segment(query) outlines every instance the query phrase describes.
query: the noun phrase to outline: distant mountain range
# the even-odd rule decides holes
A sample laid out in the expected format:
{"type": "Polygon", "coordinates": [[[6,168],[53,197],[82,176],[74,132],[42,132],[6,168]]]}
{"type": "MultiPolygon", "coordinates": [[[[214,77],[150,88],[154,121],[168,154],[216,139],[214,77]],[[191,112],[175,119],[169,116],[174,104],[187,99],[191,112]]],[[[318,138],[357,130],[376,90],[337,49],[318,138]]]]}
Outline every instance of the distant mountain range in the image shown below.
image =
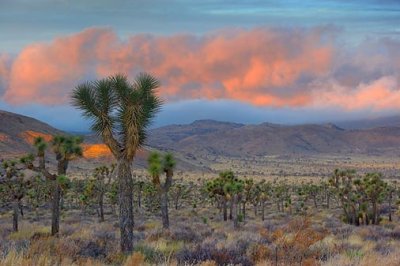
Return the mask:
{"type": "Polygon", "coordinates": [[[343,155],[352,154],[377,155],[400,155],[400,126],[391,126],[362,129],[345,129],[333,124],[325,124],[321,125],[311,124],[290,126],[266,123],[255,125],[248,125],[207,120],[200,120],[188,125],[171,125],[152,130],[148,141],[154,148],[172,150],[193,156],[210,154],[236,157],[247,156],[281,155],[292,154],[300,155],[329,154],[339,154],[343,155]]]}
{"type": "MultiPolygon", "coordinates": [[[[151,130],[147,141],[148,147],[139,154],[139,164],[144,164],[146,155],[149,149],[156,149],[173,151],[185,158],[195,158],[199,156],[218,155],[232,157],[276,155],[303,155],[332,154],[349,155],[353,154],[372,155],[388,155],[395,156],[400,155],[400,117],[388,118],[345,123],[318,125],[314,124],[296,125],[292,126],[266,123],[255,125],[248,125],[236,123],[222,122],[211,120],[199,120],[187,125],[170,125],[151,130]],[[357,124],[362,129],[350,129],[357,124]]],[[[15,155],[32,151],[32,142],[35,136],[42,136],[49,140],[53,135],[65,133],[35,119],[12,113],[0,111],[0,157],[15,155]]],[[[84,147],[84,154],[87,159],[93,159],[110,156],[108,149],[96,136],[86,136],[84,147]]]]}

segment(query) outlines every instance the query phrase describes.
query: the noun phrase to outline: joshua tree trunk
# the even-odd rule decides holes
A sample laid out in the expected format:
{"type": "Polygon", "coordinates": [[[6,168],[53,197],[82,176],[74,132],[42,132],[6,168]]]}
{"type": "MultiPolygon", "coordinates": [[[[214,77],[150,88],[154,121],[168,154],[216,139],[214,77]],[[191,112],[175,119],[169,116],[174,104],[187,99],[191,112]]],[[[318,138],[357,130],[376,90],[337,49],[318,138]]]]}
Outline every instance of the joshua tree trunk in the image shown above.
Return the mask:
{"type": "Polygon", "coordinates": [[[379,223],[379,221],[377,203],[375,202],[372,203],[373,207],[373,221],[372,221],[374,225],[378,225],[379,223]]]}
{"type": "Polygon", "coordinates": [[[266,220],[265,219],[265,203],[266,202],[262,201],[262,221],[266,220]]]}
{"type": "MultiPolygon", "coordinates": [[[[61,188],[59,184],[58,183],[57,177],[54,177],[54,180],[52,180],[53,184],[52,203],[52,220],[51,235],[57,235],[59,231],[60,215],[60,206],[61,192],[61,188]]],[[[58,165],[57,166],[57,172],[58,176],[65,175],[68,167],[68,161],[66,160],[61,160],[57,154],[58,165]]]]}
{"type": "Polygon", "coordinates": [[[134,225],[133,220],[133,182],[131,172],[131,163],[126,160],[120,160],[118,166],[119,197],[119,212],[120,234],[121,234],[120,241],[120,248],[123,253],[130,253],[133,249],[133,229],[134,225]]]}
{"type": "Polygon", "coordinates": [[[239,228],[238,213],[238,196],[239,195],[235,194],[232,199],[231,206],[232,206],[231,211],[231,213],[233,217],[234,227],[235,229],[239,228]]]}
{"type": "Polygon", "coordinates": [[[18,220],[19,210],[20,212],[19,207],[19,200],[17,199],[15,199],[13,203],[13,231],[16,232],[18,231],[18,220]]]}
{"type": "Polygon", "coordinates": [[[169,224],[168,207],[168,194],[166,190],[164,189],[162,189],[160,196],[161,211],[163,227],[164,229],[168,229],[169,228],[169,224]]]}
{"type": "Polygon", "coordinates": [[[330,206],[330,196],[328,192],[327,197],[327,207],[329,210],[330,206]]]}
{"type": "Polygon", "coordinates": [[[390,217],[388,217],[390,222],[392,222],[392,193],[390,190],[389,195],[389,212],[388,216],[390,217]]]}
{"type": "Polygon", "coordinates": [[[178,210],[179,204],[179,197],[176,197],[175,200],[175,209],[178,210]]]}
{"type": "Polygon", "coordinates": [[[142,200],[141,201],[142,195],[142,186],[140,183],[138,191],[138,207],[141,208],[141,204],[142,200]]]}
{"type": "Polygon", "coordinates": [[[19,202],[19,208],[21,216],[21,217],[25,217],[24,216],[23,206],[20,200],[19,202]]]}
{"type": "Polygon", "coordinates": [[[227,221],[227,202],[226,198],[223,198],[223,220],[226,221],[227,221]]]}
{"type": "Polygon", "coordinates": [[[233,218],[233,199],[230,200],[230,204],[229,219],[232,220],[233,218]]]}
{"type": "Polygon", "coordinates": [[[54,186],[53,190],[52,201],[52,222],[51,233],[53,236],[58,234],[59,230],[60,214],[60,187],[57,181],[57,180],[52,181],[54,182],[53,186],[54,186]]]}
{"type": "Polygon", "coordinates": [[[246,218],[246,202],[243,202],[242,211],[243,216],[243,220],[247,219],[246,218]]]}
{"type": "Polygon", "coordinates": [[[103,198],[103,194],[102,191],[99,195],[99,203],[98,201],[99,207],[99,214],[100,222],[104,222],[104,208],[103,204],[104,200],[103,201],[104,196],[103,198]]]}

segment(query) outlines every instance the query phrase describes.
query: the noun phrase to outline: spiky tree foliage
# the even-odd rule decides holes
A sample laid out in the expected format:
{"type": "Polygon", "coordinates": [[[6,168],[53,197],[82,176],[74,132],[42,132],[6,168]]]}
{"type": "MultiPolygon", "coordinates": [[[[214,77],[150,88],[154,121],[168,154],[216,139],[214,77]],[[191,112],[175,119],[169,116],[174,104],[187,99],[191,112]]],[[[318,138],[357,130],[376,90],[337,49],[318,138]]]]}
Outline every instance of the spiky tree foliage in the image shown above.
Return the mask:
{"type": "Polygon", "coordinates": [[[335,193],[339,200],[344,213],[345,219],[347,223],[359,225],[358,214],[358,206],[360,198],[360,195],[357,195],[353,185],[353,182],[356,177],[356,173],[355,170],[343,170],[335,169],[333,174],[329,181],[330,185],[334,188],[335,193]]]}
{"type": "Polygon", "coordinates": [[[376,225],[379,224],[380,218],[380,208],[379,210],[380,205],[386,197],[387,189],[387,183],[382,180],[382,173],[367,173],[362,179],[358,179],[354,181],[354,183],[357,189],[359,194],[363,195],[364,204],[370,204],[370,209],[368,213],[371,219],[371,223],[376,225]]]}
{"type": "MultiPolygon", "coordinates": [[[[241,194],[243,190],[244,184],[243,180],[242,180],[235,178],[230,178],[228,182],[225,183],[224,188],[225,194],[227,199],[230,200],[231,208],[232,219],[234,224],[235,229],[239,228],[239,224],[238,215],[239,210],[238,206],[240,194],[241,194]]],[[[233,172],[229,172],[229,176],[231,173],[233,172]]]]}
{"type": "Polygon", "coordinates": [[[244,185],[244,181],[239,179],[235,175],[232,171],[222,171],[218,177],[206,183],[206,188],[208,192],[210,197],[218,201],[223,213],[223,218],[225,222],[227,219],[227,211],[228,203],[230,203],[232,219],[234,223],[234,227],[236,228],[239,226],[238,221],[238,215],[239,209],[238,207],[239,199],[243,191],[244,185]]]}
{"type": "Polygon", "coordinates": [[[148,171],[157,190],[159,191],[160,203],[163,227],[165,229],[169,229],[168,201],[168,192],[173,182],[173,172],[176,165],[175,159],[171,153],[166,153],[163,157],[157,152],[153,152],[149,155],[148,162],[148,171]],[[160,176],[163,172],[165,175],[164,181],[161,180],[160,176]]]}
{"type": "Polygon", "coordinates": [[[22,173],[21,168],[16,161],[7,160],[0,163],[0,184],[5,187],[3,188],[1,196],[11,203],[13,211],[13,230],[16,232],[19,228],[18,221],[19,223],[19,214],[21,207],[21,201],[26,194],[27,190],[30,185],[30,180],[25,178],[24,174],[22,173]]]}
{"type": "Polygon", "coordinates": [[[72,101],[73,105],[82,111],[84,116],[91,120],[91,129],[99,135],[110,150],[117,161],[117,172],[119,188],[119,208],[120,230],[121,234],[120,245],[122,252],[131,252],[133,249],[133,228],[134,224],[133,215],[133,182],[131,172],[131,165],[137,151],[144,143],[147,135],[147,130],[153,118],[160,108],[161,104],[161,100],[156,96],[156,90],[159,86],[159,81],[150,75],[143,73],[137,76],[133,83],[129,82],[126,76],[121,75],[117,75],[96,81],[83,83],[75,88],[72,95],[72,101]]]}
{"type": "Polygon", "coordinates": [[[57,173],[51,173],[46,166],[45,154],[48,144],[42,137],[35,138],[34,143],[36,150],[36,156],[38,160],[38,165],[35,165],[35,157],[32,153],[22,158],[21,157],[21,162],[29,169],[37,172],[41,174],[52,183],[51,187],[52,201],[52,225],[51,232],[53,236],[59,233],[60,213],[60,202],[62,194],[62,186],[66,184],[66,177],[68,166],[70,161],[82,156],[82,151],[81,144],[83,140],[81,137],[69,136],[64,136],[58,135],[53,138],[51,142],[51,147],[56,157],[57,163],[57,173]]]}
{"type": "Polygon", "coordinates": [[[380,218],[380,206],[384,199],[385,199],[388,192],[388,187],[387,183],[383,181],[381,173],[367,173],[362,177],[358,176],[354,170],[336,170],[330,180],[330,183],[333,187],[338,198],[339,198],[345,217],[345,221],[351,224],[358,225],[362,224],[366,225],[371,224],[379,224],[380,218]]]}
{"type": "Polygon", "coordinates": [[[217,201],[219,206],[222,211],[223,219],[225,221],[227,221],[227,213],[228,201],[224,188],[226,182],[228,177],[231,177],[224,173],[220,173],[219,177],[207,182],[206,185],[206,189],[208,192],[210,197],[216,200],[217,201]]]}

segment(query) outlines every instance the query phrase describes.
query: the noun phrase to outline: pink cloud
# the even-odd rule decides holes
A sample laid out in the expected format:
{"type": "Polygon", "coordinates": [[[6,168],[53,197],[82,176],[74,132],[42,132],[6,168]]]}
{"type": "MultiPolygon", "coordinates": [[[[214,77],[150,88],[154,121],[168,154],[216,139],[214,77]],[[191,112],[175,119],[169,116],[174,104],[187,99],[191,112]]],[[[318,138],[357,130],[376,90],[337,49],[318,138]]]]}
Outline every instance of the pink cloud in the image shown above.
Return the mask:
{"type": "MultiPolygon", "coordinates": [[[[338,107],[348,110],[367,108],[373,109],[400,108],[395,103],[400,101],[398,79],[398,63],[392,63],[395,59],[377,49],[379,42],[374,45],[362,45],[352,52],[336,45],[330,29],[321,28],[309,29],[275,29],[257,28],[249,30],[223,30],[199,36],[185,34],[168,36],[134,35],[123,41],[109,28],[92,28],[69,36],[58,37],[49,43],[35,43],[26,47],[12,60],[0,57],[0,93],[3,86],[3,100],[13,104],[37,103],[48,105],[68,103],[71,90],[82,81],[90,80],[118,73],[126,73],[131,79],[139,72],[146,71],[158,77],[162,83],[160,93],[168,102],[189,99],[232,99],[260,106],[288,107],[301,106],[338,107]]],[[[389,42],[385,47],[392,51],[396,51],[395,47],[400,47],[397,42],[389,42]]],[[[400,59],[400,53],[393,53],[395,58],[400,59]]]]}

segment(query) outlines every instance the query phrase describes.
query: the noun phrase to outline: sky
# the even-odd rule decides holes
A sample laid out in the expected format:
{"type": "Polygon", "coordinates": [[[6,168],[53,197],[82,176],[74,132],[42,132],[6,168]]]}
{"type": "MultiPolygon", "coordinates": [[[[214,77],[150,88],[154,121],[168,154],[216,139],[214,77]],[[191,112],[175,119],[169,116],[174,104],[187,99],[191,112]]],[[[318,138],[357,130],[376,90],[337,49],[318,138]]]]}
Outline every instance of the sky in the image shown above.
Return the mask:
{"type": "Polygon", "coordinates": [[[188,123],[198,119],[212,119],[244,123],[272,122],[286,124],[319,123],[368,118],[400,114],[400,0],[301,0],[200,1],[188,0],[156,1],[100,0],[0,0],[0,109],[32,116],[64,130],[73,131],[86,131],[89,125],[70,104],[70,95],[73,88],[85,81],[98,79],[118,73],[126,74],[131,80],[140,72],[148,72],[159,78],[162,85],[158,91],[165,103],[153,126],[188,123]]]}

